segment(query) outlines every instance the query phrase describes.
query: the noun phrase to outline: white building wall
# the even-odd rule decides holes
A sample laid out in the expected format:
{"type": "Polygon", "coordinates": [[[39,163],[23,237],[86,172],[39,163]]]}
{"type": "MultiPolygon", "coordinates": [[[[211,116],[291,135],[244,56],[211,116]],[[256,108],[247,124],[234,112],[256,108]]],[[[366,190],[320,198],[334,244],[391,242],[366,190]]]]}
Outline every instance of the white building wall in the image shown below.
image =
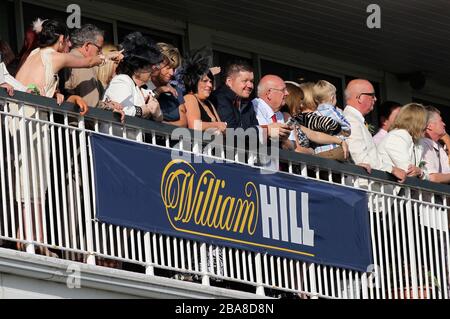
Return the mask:
{"type": "Polygon", "coordinates": [[[215,298],[226,299],[230,298],[239,299],[263,298],[252,293],[247,293],[183,281],[108,268],[72,262],[65,260],[51,258],[0,248],[0,299],[60,299],[64,298],[75,299],[134,299],[138,298],[155,299],[204,299],[215,298]]]}

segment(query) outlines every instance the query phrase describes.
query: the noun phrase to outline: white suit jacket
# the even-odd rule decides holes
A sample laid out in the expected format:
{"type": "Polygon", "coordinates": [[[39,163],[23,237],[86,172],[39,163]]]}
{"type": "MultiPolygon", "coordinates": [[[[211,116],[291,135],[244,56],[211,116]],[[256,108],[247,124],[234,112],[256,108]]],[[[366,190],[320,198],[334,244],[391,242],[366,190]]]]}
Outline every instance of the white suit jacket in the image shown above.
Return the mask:
{"type": "Polygon", "coordinates": [[[378,153],[377,148],[369,131],[365,124],[364,116],[356,109],[351,106],[345,106],[344,115],[351,125],[352,131],[350,136],[347,140],[351,157],[355,164],[365,163],[370,165],[372,169],[382,170],[387,172],[391,172],[393,167],[392,163],[388,162],[384,162],[378,153]]]}
{"type": "Polygon", "coordinates": [[[419,167],[423,157],[423,147],[420,145],[415,145],[411,136],[405,129],[395,129],[386,136],[378,146],[378,152],[383,161],[400,168],[406,171],[411,164],[419,167]]]}

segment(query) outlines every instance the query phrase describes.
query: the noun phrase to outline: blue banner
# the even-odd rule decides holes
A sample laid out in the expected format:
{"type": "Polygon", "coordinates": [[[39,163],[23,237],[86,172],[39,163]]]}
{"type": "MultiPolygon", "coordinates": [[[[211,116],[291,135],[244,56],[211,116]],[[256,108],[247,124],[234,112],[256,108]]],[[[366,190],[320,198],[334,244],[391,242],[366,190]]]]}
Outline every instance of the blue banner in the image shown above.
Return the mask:
{"type": "Polygon", "coordinates": [[[367,194],[365,192],[315,181],[284,173],[262,174],[259,169],[232,163],[204,163],[204,158],[174,159],[170,150],[95,134],[91,134],[94,162],[97,208],[97,218],[103,222],[157,233],[243,249],[332,266],[364,271],[373,263],[372,258],[367,194]]]}

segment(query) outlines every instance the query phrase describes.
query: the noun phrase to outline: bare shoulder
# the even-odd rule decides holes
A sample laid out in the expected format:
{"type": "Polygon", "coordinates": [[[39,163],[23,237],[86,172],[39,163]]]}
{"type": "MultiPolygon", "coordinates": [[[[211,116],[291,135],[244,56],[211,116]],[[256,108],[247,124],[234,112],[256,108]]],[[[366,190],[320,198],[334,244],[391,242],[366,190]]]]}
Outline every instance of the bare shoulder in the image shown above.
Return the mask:
{"type": "Polygon", "coordinates": [[[185,103],[184,103],[186,107],[198,106],[198,102],[196,98],[193,94],[188,94],[184,96],[185,103]]]}

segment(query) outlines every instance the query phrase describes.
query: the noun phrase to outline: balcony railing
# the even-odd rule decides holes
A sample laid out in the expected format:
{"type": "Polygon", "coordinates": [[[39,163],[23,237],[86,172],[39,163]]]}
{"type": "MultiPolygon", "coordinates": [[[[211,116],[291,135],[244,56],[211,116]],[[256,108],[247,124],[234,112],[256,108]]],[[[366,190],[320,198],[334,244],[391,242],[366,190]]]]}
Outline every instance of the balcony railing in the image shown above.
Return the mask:
{"type": "MultiPolygon", "coordinates": [[[[126,125],[121,125],[113,113],[91,108],[87,117],[80,117],[75,106],[68,104],[57,106],[54,100],[17,92],[12,98],[0,89],[0,239],[33,254],[47,248],[59,253],[59,258],[101,265],[107,260],[137,265],[149,276],[175,276],[187,278],[201,285],[216,285],[253,292],[257,295],[294,295],[300,298],[401,299],[418,298],[449,299],[449,260],[448,199],[450,187],[412,179],[399,186],[389,174],[375,170],[370,176],[362,169],[353,165],[280,150],[280,162],[285,163],[287,173],[300,175],[304,178],[366,191],[368,195],[372,247],[374,266],[365,272],[320,265],[227,247],[220,247],[201,242],[102,223],[96,219],[96,199],[91,148],[88,137],[89,130],[111,135],[119,131],[122,138],[169,148],[173,145],[170,135],[175,127],[135,118],[126,118],[126,125]],[[390,190],[394,185],[399,190],[394,195],[390,190]]],[[[239,156],[235,150],[232,160],[243,165],[253,165],[252,156],[239,156]]],[[[198,153],[198,143],[183,144],[183,149],[198,153]]]]}

